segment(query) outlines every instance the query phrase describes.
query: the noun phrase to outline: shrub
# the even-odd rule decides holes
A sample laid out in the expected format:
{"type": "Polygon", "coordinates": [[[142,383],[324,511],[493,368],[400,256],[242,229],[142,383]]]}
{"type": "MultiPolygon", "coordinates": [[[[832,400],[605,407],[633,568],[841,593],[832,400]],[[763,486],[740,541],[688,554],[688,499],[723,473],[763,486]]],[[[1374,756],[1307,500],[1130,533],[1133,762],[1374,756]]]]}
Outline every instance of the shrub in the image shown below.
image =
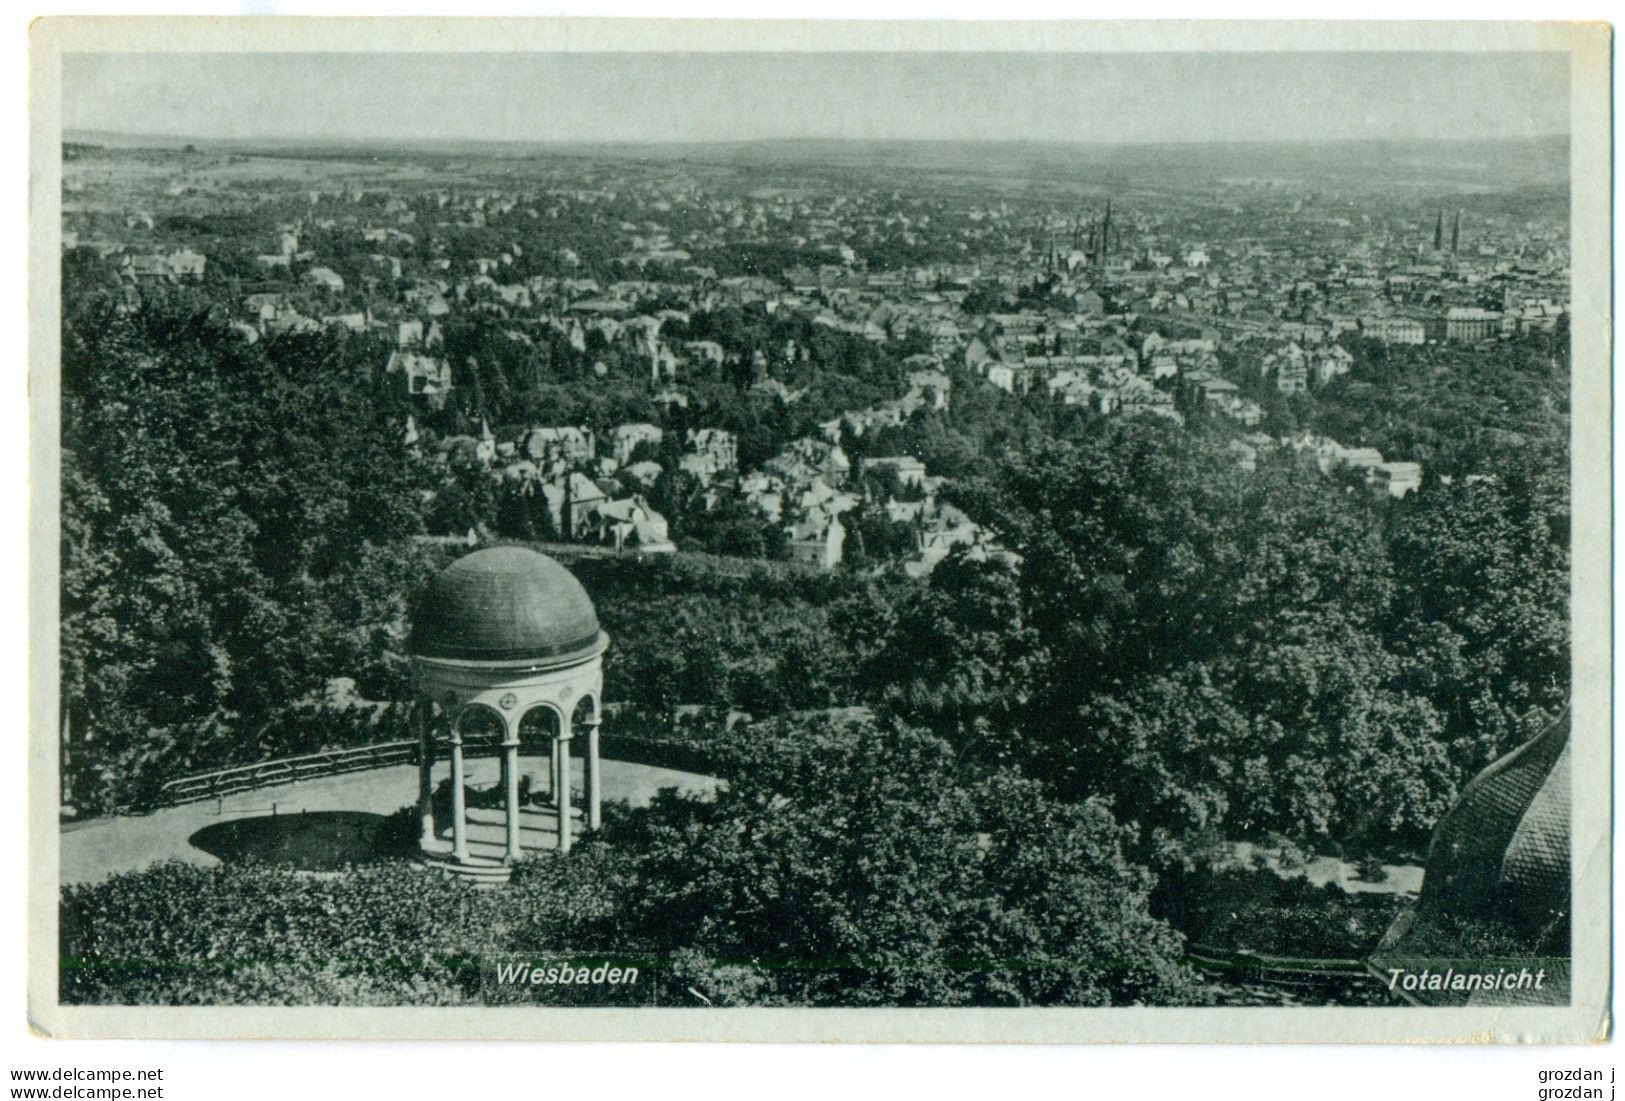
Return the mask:
{"type": "Polygon", "coordinates": [[[459,1004],[471,1000],[478,988],[477,960],[493,940],[488,901],[470,888],[403,860],[324,876],[253,864],[201,868],[173,862],[63,892],[60,930],[61,999],[72,1004],[459,1004]]]}
{"type": "Polygon", "coordinates": [[[1371,883],[1385,883],[1388,877],[1387,867],[1378,855],[1367,855],[1359,860],[1356,866],[1356,873],[1361,880],[1371,883]]]}

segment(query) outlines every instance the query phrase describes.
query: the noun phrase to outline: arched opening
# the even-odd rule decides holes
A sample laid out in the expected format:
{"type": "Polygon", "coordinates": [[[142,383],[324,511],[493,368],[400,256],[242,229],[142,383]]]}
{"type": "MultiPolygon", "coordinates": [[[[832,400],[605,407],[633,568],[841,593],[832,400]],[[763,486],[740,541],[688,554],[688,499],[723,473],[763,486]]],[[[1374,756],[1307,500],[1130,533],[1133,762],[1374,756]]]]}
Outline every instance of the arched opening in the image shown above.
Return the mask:
{"type": "Polygon", "coordinates": [[[414,723],[421,723],[421,733],[426,735],[429,745],[429,754],[432,760],[444,760],[447,746],[450,741],[452,716],[448,709],[432,699],[420,696],[416,702],[417,713],[414,717],[414,723]]]}
{"type": "Polygon", "coordinates": [[[549,750],[553,738],[557,736],[560,729],[560,714],[553,706],[545,704],[539,704],[526,711],[520,719],[519,728],[519,738],[522,748],[530,746],[538,746],[549,750]]]}
{"type": "Polygon", "coordinates": [[[502,716],[492,708],[479,704],[471,704],[454,713],[451,723],[461,743],[461,756],[464,762],[464,794],[466,807],[482,811],[500,807],[503,793],[502,779],[484,771],[488,766],[477,768],[470,763],[476,759],[500,756],[502,743],[506,740],[506,724],[502,716]]]}
{"type": "Polygon", "coordinates": [[[506,739],[506,726],[502,716],[489,707],[479,704],[473,704],[463,709],[456,717],[456,728],[462,739],[465,756],[478,754],[482,750],[490,753],[506,739]]]}
{"type": "Polygon", "coordinates": [[[598,722],[598,709],[596,697],[593,693],[586,693],[580,697],[572,711],[571,723],[573,732],[579,733],[586,724],[598,722]]]}
{"type": "Polygon", "coordinates": [[[521,806],[542,807],[550,805],[555,797],[553,778],[553,761],[554,741],[561,729],[561,715],[552,705],[538,704],[530,708],[521,716],[518,726],[519,793],[521,806]]]}
{"type": "Polygon", "coordinates": [[[579,744],[579,752],[583,764],[582,793],[587,829],[596,830],[601,826],[601,793],[602,783],[599,736],[600,719],[597,692],[585,693],[578,699],[572,712],[571,729],[579,744]]]}

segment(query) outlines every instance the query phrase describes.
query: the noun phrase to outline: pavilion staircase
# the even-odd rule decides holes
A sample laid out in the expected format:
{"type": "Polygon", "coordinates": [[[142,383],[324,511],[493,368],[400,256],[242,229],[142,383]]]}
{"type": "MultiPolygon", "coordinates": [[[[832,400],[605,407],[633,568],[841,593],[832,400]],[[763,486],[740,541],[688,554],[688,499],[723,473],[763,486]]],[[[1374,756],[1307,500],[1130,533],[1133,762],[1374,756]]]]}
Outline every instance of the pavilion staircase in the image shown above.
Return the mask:
{"type": "MultiPolygon", "coordinates": [[[[462,863],[452,859],[449,829],[439,829],[435,850],[420,850],[420,860],[424,865],[484,888],[501,886],[509,881],[514,867],[506,862],[506,826],[504,812],[498,807],[469,806],[466,817],[468,859],[462,863]]],[[[558,840],[554,813],[549,809],[527,806],[521,814],[521,843],[526,857],[538,852],[556,852],[558,840]]],[[[580,811],[572,813],[576,836],[580,836],[585,824],[580,811]]]]}
{"type": "Polygon", "coordinates": [[[425,866],[465,881],[479,888],[489,889],[505,885],[511,877],[513,867],[500,860],[471,856],[469,862],[461,863],[452,860],[450,853],[430,852],[420,852],[420,860],[425,866]]]}

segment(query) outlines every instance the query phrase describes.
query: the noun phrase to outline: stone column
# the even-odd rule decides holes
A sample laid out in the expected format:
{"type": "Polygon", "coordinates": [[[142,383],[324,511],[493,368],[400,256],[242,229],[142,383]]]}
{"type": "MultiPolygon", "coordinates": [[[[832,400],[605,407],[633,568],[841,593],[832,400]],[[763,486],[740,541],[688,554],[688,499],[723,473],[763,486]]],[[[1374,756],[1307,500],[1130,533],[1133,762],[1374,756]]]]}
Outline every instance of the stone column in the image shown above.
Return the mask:
{"type": "Polygon", "coordinates": [[[548,781],[547,802],[556,807],[558,799],[558,766],[559,762],[558,743],[558,735],[554,734],[549,742],[548,757],[548,781]]]}
{"type": "Polygon", "coordinates": [[[589,830],[598,830],[601,825],[601,776],[599,738],[600,723],[596,715],[582,724],[587,736],[584,761],[587,826],[589,830]]]}
{"type": "Polygon", "coordinates": [[[506,791],[506,862],[511,863],[518,861],[521,855],[519,785],[519,739],[516,719],[505,715],[505,739],[503,743],[503,769],[506,791]]]}
{"type": "Polygon", "coordinates": [[[462,734],[454,718],[450,727],[453,833],[453,860],[458,863],[469,863],[467,841],[465,776],[462,748],[462,734]]]}
{"type": "Polygon", "coordinates": [[[554,739],[557,826],[558,832],[558,848],[561,853],[567,853],[571,847],[571,806],[570,743],[567,730],[554,739]]]}
{"type": "Polygon", "coordinates": [[[434,827],[432,786],[432,771],[434,755],[432,703],[420,699],[414,706],[413,719],[419,741],[419,793],[420,847],[426,851],[431,851],[435,848],[436,838],[434,827]]]}

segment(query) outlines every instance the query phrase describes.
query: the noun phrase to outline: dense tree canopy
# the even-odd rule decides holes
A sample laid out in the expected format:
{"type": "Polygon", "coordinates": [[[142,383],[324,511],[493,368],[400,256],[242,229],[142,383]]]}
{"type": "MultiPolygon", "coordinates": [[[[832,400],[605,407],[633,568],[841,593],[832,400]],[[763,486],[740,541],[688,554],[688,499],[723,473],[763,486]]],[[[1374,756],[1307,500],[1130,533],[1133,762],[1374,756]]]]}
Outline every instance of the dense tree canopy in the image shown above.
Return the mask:
{"type": "Polygon", "coordinates": [[[951,736],[984,723],[1021,730],[1016,753],[1057,792],[1111,798],[1123,820],[1139,824],[1149,851],[1173,856],[1206,830],[1241,836],[1276,830],[1308,840],[1418,849],[1464,778],[1523,739],[1561,705],[1567,691],[1567,507],[1560,453],[1547,448],[1511,451],[1495,473],[1397,503],[1275,455],[1254,473],[1238,470],[1219,439],[1146,422],[1097,421],[961,489],[960,500],[1022,556],[996,615],[1007,627],[989,632],[986,587],[966,590],[963,572],[945,569],[901,616],[893,644],[922,656],[918,681],[891,665],[893,705],[951,736]],[[966,676],[997,691],[966,691],[966,676]]]}
{"type": "Polygon", "coordinates": [[[333,675],[355,676],[372,698],[390,698],[402,689],[397,636],[420,553],[407,538],[419,527],[410,468],[402,462],[389,413],[358,380],[343,343],[291,339],[246,345],[206,312],[166,303],[128,316],[106,314],[69,328],[63,359],[62,637],[64,702],[92,742],[78,755],[90,804],[127,802],[152,780],[147,765],[194,769],[234,754],[224,728],[261,725],[278,709],[318,689],[333,675]]]}

